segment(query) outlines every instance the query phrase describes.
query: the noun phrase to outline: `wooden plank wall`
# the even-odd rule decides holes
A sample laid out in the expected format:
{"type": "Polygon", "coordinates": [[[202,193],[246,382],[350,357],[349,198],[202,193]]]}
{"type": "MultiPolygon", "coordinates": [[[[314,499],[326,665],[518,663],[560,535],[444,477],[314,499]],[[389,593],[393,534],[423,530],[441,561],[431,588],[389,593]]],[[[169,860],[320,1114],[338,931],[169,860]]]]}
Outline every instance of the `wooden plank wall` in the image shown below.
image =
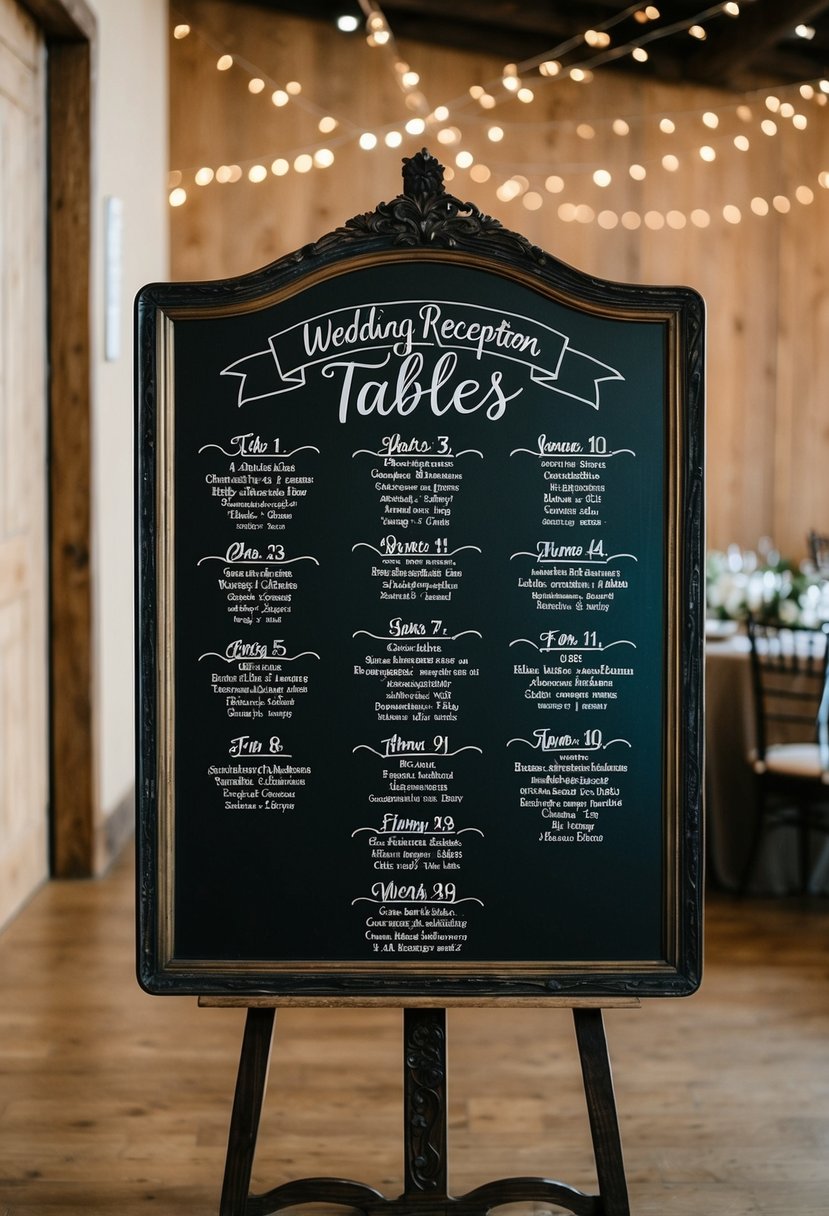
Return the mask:
{"type": "MultiPolygon", "coordinates": [[[[829,168],[829,108],[802,99],[796,90],[778,94],[809,118],[804,132],[778,116],[778,136],[761,134],[765,93],[750,99],[751,120],[743,123],[735,114],[742,97],[689,87],[650,84],[630,75],[599,72],[589,85],[535,79],[536,101],[528,106],[513,100],[487,114],[467,101],[469,85],[498,81],[502,60],[409,43],[398,50],[419,73],[430,106],[457,101],[450,119],[463,131],[463,146],[494,170],[490,182],[478,185],[459,169],[450,188],[564,260],[603,277],[643,283],[687,283],[703,293],[709,308],[709,545],[720,548],[734,542],[753,549],[761,536],[771,536],[782,552],[800,559],[809,527],[829,530],[829,290],[829,192],[818,185],[818,173],[829,168]],[[558,214],[561,201],[636,213],[708,210],[710,227],[604,229],[596,223],[564,222],[558,214]],[[545,200],[539,211],[497,200],[494,187],[518,171],[545,200]],[[752,215],[750,200],[778,195],[792,200],[789,214],[752,215]],[[610,188],[594,186],[590,173],[601,164],[614,174],[610,188]],[[555,172],[567,180],[557,196],[544,190],[545,177],[555,172]],[[721,214],[727,202],[741,207],[742,223],[730,225],[721,214]],[[506,139],[494,146],[485,135],[493,121],[505,127],[506,139]],[[682,165],[675,174],[662,169],[661,157],[675,151],[682,165]],[[632,181],[626,169],[634,161],[648,168],[645,182],[632,181]],[[808,184],[816,196],[811,204],[795,201],[795,187],[808,184]],[[709,131],[700,119],[707,108],[718,113],[721,127],[709,131]],[[703,163],[696,150],[705,142],[718,152],[715,163],[703,163]],[[620,137],[609,126],[616,116],[628,119],[631,133],[620,137]],[[731,142],[738,131],[750,137],[751,149],[739,153],[731,142]],[[677,125],[673,136],[661,132],[658,120],[669,114],[677,125]],[[595,138],[586,141],[575,132],[581,122],[594,126],[595,138]]],[[[402,147],[363,152],[343,132],[346,119],[357,129],[376,130],[409,118],[388,54],[367,48],[363,36],[218,0],[177,0],[175,21],[189,20],[191,35],[171,42],[171,167],[182,172],[188,202],[171,210],[172,274],[182,280],[241,274],[296,248],[400,190],[400,158],[425,144],[451,166],[456,149],[444,149],[432,135],[405,138],[402,147]],[[252,183],[193,185],[193,173],[202,165],[269,163],[322,143],[315,123],[325,113],[341,119],[341,128],[327,139],[336,156],[333,167],[252,183]],[[242,56],[270,79],[258,97],[247,90],[250,72],[238,66],[218,73],[215,61],[223,51],[242,56]],[[301,99],[278,110],[269,100],[272,89],[290,79],[302,83],[301,99]]]]}

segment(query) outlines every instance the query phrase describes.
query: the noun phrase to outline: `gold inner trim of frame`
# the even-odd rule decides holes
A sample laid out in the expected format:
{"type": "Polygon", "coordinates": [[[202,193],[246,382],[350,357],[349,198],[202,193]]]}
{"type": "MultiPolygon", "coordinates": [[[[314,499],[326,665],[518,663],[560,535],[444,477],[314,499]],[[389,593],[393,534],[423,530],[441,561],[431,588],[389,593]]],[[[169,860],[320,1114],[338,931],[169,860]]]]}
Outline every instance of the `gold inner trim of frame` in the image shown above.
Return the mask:
{"type": "Polygon", "coordinates": [[[584,300],[559,287],[540,281],[526,272],[460,252],[405,250],[387,251],[346,258],[254,300],[210,302],[159,309],[157,337],[158,393],[157,555],[159,576],[158,623],[158,711],[159,734],[158,777],[159,955],[170,974],[185,971],[213,976],[257,973],[350,974],[367,977],[426,974],[456,977],[496,973],[514,981],[522,975],[586,973],[621,974],[670,974],[676,970],[680,944],[678,808],[681,804],[681,775],[685,741],[680,736],[682,557],[683,446],[682,441],[683,372],[685,351],[681,349],[677,312],[584,300]],[[187,960],[174,957],[175,803],[174,737],[174,544],[175,320],[217,318],[261,312],[316,285],[365,268],[410,262],[433,262],[471,268],[515,281],[545,298],[584,313],[611,320],[665,324],[665,478],[665,588],[663,782],[664,875],[665,879],[663,933],[665,960],[537,962],[522,961],[460,962],[361,961],[187,960]]]}

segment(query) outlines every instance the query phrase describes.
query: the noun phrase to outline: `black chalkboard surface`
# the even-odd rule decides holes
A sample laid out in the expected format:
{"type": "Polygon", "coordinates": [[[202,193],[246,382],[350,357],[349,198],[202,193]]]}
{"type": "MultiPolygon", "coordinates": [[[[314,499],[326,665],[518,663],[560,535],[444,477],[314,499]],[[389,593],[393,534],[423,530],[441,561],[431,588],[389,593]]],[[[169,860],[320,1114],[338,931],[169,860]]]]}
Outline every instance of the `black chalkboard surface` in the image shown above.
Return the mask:
{"type": "Polygon", "coordinates": [[[405,194],[288,258],[237,281],[147,287],[138,297],[139,979],[150,992],[350,996],[687,994],[700,982],[701,567],[703,302],[688,288],[633,288],[582,276],[445,192],[438,164],[426,152],[404,162],[405,194]]]}

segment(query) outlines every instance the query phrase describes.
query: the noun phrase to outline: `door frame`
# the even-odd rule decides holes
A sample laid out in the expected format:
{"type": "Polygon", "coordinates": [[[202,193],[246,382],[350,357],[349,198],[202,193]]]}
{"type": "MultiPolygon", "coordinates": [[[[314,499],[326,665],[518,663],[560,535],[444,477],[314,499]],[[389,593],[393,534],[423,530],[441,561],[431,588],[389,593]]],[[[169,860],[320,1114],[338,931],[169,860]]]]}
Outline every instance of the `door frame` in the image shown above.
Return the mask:
{"type": "Polygon", "coordinates": [[[96,735],[93,658],[91,460],[92,344],[91,318],[93,114],[97,22],[86,0],[20,0],[45,37],[47,52],[47,290],[48,408],[50,760],[50,866],[54,877],[85,877],[94,873],[96,791],[95,770],[96,735]]]}

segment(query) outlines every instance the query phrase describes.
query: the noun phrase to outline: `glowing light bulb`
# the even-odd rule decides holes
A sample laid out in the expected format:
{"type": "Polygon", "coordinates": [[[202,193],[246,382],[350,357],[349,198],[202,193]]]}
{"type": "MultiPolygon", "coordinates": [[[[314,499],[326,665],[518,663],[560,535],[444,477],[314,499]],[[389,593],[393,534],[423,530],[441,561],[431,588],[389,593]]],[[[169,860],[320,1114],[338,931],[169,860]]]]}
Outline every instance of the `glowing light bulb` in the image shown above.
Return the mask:
{"type": "Polygon", "coordinates": [[[593,174],[593,180],[596,185],[602,188],[606,188],[611,184],[612,176],[608,170],[604,169],[596,169],[593,174]]]}
{"type": "Polygon", "coordinates": [[[191,31],[189,24],[181,23],[174,26],[173,35],[175,39],[180,40],[188,36],[191,31]]]}
{"type": "Polygon", "coordinates": [[[341,32],[352,33],[358,29],[359,25],[359,20],[354,14],[343,14],[337,17],[336,23],[337,27],[341,32]]]}
{"type": "Polygon", "coordinates": [[[487,131],[487,136],[490,141],[496,143],[502,141],[504,136],[504,130],[499,126],[492,126],[487,131]]]}
{"type": "Polygon", "coordinates": [[[256,95],[262,92],[265,87],[265,82],[260,78],[252,78],[248,84],[248,89],[252,94],[256,95]]]}
{"type": "Polygon", "coordinates": [[[375,148],[377,144],[377,136],[369,132],[364,132],[359,138],[359,146],[364,150],[371,150],[375,148]]]}
{"type": "Polygon", "coordinates": [[[277,177],[285,176],[289,172],[290,166],[288,161],[283,158],[277,158],[272,162],[271,171],[277,177]]]}
{"type": "Polygon", "coordinates": [[[212,168],[206,166],[199,169],[195,175],[195,181],[197,185],[204,186],[211,183],[214,177],[214,172],[212,168]]]}
{"type": "Polygon", "coordinates": [[[612,129],[615,134],[619,136],[627,136],[631,130],[629,125],[624,119],[618,118],[613,121],[612,129]]]}
{"type": "Polygon", "coordinates": [[[676,126],[674,122],[670,118],[664,117],[660,121],[659,126],[661,131],[666,134],[671,134],[675,132],[676,126]]]}
{"type": "Polygon", "coordinates": [[[181,187],[178,187],[170,192],[169,199],[170,206],[175,207],[183,206],[187,199],[187,193],[185,189],[181,187]]]}
{"type": "Polygon", "coordinates": [[[709,111],[702,114],[702,121],[709,129],[716,129],[719,125],[719,117],[713,112],[709,111]]]}
{"type": "Polygon", "coordinates": [[[248,172],[248,179],[253,183],[259,183],[267,179],[268,175],[268,171],[266,167],[260,163],[251,167],[248,172]]]}
{"type": "Polygon", "coordinates": [[[232,55],[224,54],[217,61],[216,66],[219,71],[225,71],[232,67],[234,62],[232,55]]]}

